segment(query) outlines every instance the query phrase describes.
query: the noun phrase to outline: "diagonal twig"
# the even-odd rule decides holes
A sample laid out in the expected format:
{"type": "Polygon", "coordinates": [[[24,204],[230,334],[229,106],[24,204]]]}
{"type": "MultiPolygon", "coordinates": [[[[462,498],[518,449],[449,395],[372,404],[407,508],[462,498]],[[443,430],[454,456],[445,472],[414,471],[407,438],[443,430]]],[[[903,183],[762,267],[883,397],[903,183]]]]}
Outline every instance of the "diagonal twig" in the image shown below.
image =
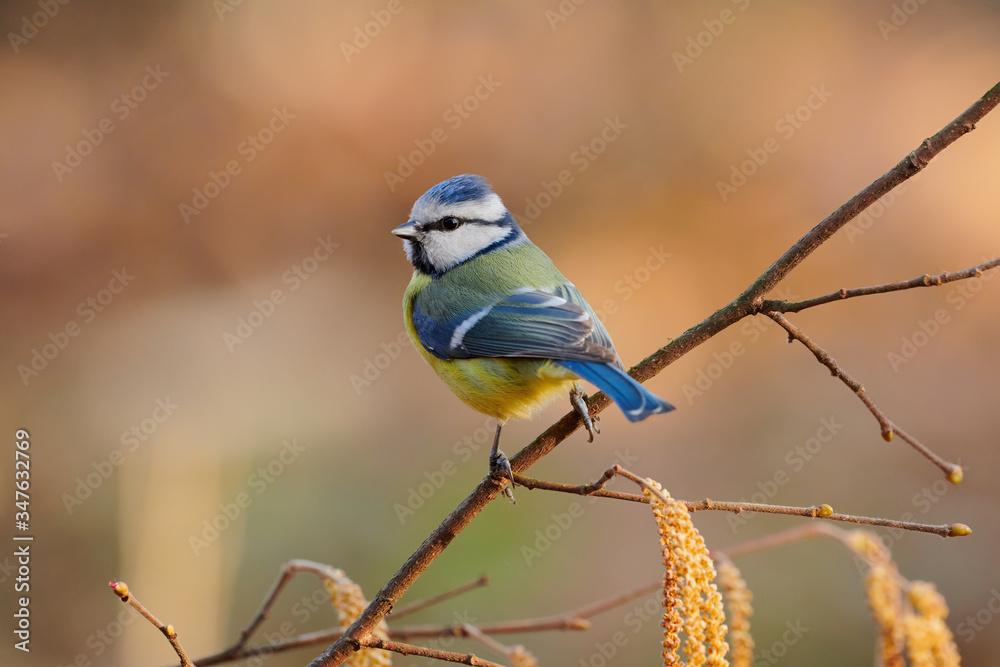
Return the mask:
{"type": "Polygon", "coordinates": [[[391,640],[386,640],[373,636],[369,636],[359,641],[364,647],[392,651],[404,655],[414,655],[443,661],[482,667],[504,667],[504,665],[483,659],[473,654],[462,654],[409,644],[391,640]]]}
{"type": "Polygon", "coordinates": [[[399,609],[393,609],[390,615],[390,619],[394,620],[406,615],[413,613],[456,597],[474,589],[487,586],[489,583],[489,577],[483,576],[478,579],[453,589],[427,599],[415,602],[399,609]]]}
{"type": "Polygon", "coordinates": [[[832,293],[797,302],[790,302],[782,300],[764,300],[760,305],[760,312],[773,311],[783,313],[795,313],[813,307],[860,296],[872,295],[923,287],[938,286],[960,280],[981,277],[984,272],[1000,266],[1000,258],[995,258],[964,270],[956,272],[945,272],[934,276],[927,274],[908,280],[851,289],[842,289],[832,293]]]}
{"type": "Polygon", "coordinates": [[[827,351],[817,344],[780,313],[769,310],[765,314],[780,325],[788,333],[789,341],[798,340],[815,356],[818,361],[829,369],[833,375],[839,379],[855,393],[877,420],[880,426],[883,439],[891,441],[895,432],[916,450],[945,472],[947,479],[953,483],[960,483],[963,476],[961,466],[945,460],[910,435],[893,424],[868,396],[863,386],[844,371],[827,351]]]}
{"type": "Polygon", "coordinates": [[[124,582],[113,581],[108,584],[121,601],[133,607],[166,637],[180,660],[181,667],[195,667],[181,645],[173,625],[165,625],[132,595],[128,586],[124,582]]]}

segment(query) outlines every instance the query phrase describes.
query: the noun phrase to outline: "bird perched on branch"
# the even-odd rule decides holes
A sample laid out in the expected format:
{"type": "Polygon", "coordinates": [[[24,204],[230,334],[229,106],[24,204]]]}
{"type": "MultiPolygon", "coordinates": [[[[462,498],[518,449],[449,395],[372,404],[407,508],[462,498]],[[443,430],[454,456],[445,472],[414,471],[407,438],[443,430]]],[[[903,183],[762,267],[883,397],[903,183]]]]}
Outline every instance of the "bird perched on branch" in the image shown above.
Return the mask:
{"type": "Polygon", "coordinates": [[[509,462],[499,449],[500,431],[508,418],[529,418],[553,399],[566,392],[592,438],[596,430],[577,379],[585,379],[606,393],[632,422],[675,409],[626,374],[607,331],[581,293],[528,238],[483,177],[468,174],[454,177],[432,187],[415,202],[408,221],[391,231],[400,238],[415,270],[403,298],[405,328],[415,348],[449,387],[465,404],[499,421],[489,461],[492,468],[498,465],[514,484],[509,462]]]}

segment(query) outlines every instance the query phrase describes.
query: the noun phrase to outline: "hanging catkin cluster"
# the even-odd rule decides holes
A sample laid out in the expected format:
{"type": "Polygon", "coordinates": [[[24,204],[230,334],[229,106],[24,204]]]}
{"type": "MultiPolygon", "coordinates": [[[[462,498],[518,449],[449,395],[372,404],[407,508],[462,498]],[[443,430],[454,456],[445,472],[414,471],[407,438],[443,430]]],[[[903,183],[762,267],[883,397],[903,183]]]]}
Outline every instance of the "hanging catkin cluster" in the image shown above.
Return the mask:
{"type": "MultiPolygon", "coordinates": [[[[342,630],[346,630],[361,614],[368,604],[363,595],[360,587],[346,576],[342,570],[331,567],[323,581],[334,607],[337,611],[339,625],[342,630]]],[[[350,667],[390,667],[391,662],[390,652],[377,649],[362,649],[352,654],[344,664],[350,667]]],[[[388,639],[388,628],[384,620],[377,625],[372,634],[377,638],[388,639]]]]}
{"type": "Polygon", "coordinates": [[[864,530],[854,530],[847,537],[848,546],[868,565],[866,589],[869,605],[879,629],[878,654],[882,665],[889,667],[903,667],[907,664],[904,654],[908,657],[911,667],[958,667],[960,658],[952,635],[945,622],[948,612],[947,603],[932,583],[920,581],[908,581],[901,576],[891,558],[891,554],[874,533],[864,530]]]}
{"type": "Polygon", "coordinates": [[[716,572],[703,539],[693,525],[686,507],[683,503],[675,500],[654,480],[646,481],[660,493],[654,493],[644,487],[643,491],[650,502],[658,528],[666,573],[664,581],[664,612],[662,624],[664,628],[663,655],[665,667],[679,666],[698,667],[705,665],[712,667],[728,667],[725,618],[721,596],[714,582],[716,572]],[[678,655],[682,630],[686,638],[683,649],[687,662],[681,661],[678,655]]]}
{"type": "Polygon", "coordinates": [[[750,633],[750,617],[753,613],[752,602],[753,596],[739,570],[728,557],[721,555],[716,558],[719,583],[724,591],[728,613],[730,652],[733,667],[751,667],[753,660],[754,641],[750,633]]]}

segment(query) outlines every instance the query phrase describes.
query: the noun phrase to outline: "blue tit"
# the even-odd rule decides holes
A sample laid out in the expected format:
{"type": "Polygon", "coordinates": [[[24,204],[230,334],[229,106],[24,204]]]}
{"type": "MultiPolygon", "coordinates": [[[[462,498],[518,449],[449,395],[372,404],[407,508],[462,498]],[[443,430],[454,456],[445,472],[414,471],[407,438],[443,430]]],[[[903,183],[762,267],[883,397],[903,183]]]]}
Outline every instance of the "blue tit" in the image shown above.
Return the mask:
{"type": "Polygon", "coordinates": [[[530,418],[554,398],[567,393],[593,439],[593,426],[577,381],[582,378],[605,392],[632,422],[675,408],[643,387],[626,373],[607,331],[581,293],[528,238],[483,177],[468,174],[454,177],[432,187],[415,202],[408,221],[391,231],[400,238],[415,271],[403,297],[405,328],[414,347],[449,387],[465,404],[499,421],[489,463],[501,463],[513,482],[507,459],[499,450],[500,429],[509,418],[530,418]]]}

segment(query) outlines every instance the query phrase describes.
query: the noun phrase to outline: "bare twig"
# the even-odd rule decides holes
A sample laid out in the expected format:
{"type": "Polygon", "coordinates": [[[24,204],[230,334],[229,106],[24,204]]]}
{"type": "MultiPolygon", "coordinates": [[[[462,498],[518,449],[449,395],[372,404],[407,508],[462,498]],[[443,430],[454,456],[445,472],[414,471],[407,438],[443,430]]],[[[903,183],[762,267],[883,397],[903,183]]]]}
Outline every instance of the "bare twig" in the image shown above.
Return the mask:
{"type": "Polygon", "coordinates": [[[390,640],[386,640],[373,636],[369,636],[359,641],[364,647],[391,651],[405,655],[415,655],[444,661],[481,667],[504,667],[503,665],[480,658],[472,654],[462,654],[419,646],[390,640]]]}
{"type": "Polygon", "coordinates": [[[604,497],[634,502],[647,503],[647,499],[641,495],[609,490],[604,488],[607,481],[615,475],[613,469],[607,469],[598,481],[590,484],[580,485],[574,485],[551,482],[531,478],[516,474],[514,478],[516,484],[529,490],[538,489],[595,497],[604,497]]]}
{"type": "Polygon", "coordinates": [[[963,477],[961,467],[942,458],[908,434],[901,432],[869,398],[863,386],[840,368],[830,354],[816,343],[780,313],[769,310],[766,314],[788,332],[789,340],[798,340],[815,356],[818,361],[829,369],[833,375],[839,379],[853,391],[869,410],[879,423],[883,439],[890,442],[895,431],[908,443],[942,470],[951,482],[960,483],[963,477]]]}
{"type": "MultiPolygon", "coordinates": [[[[975,124],[1000,103],[1000,82],[935,135],[929,138],[885,174],[869,185],[821,222],[788,250],[738,297],[702,322],[688,330],[632,369],[631,374],[641,382],[648,380],[681,356],[748,315],[758,312],[764,296],[793,269],[838,230],[888,192],[923,169],[933,157],[974,128],[975,124]]],[[[378,593],[368,607],[338,640],[313,660],[310,667],[328,667],[341,664],[357,647],[361,638],[368,637],[402,595],[448,545],[503,488],[502,480],[488,476],[469,495],[428,537],[378,593]]],[[[553,449],[581,425],[580,419],[575,411],[566,415],[510,460],[513,472],[522,473],[553,449]]],[[[607,407],[610,401],[604,393],[597,393],[588,401],[589,412],[593,415],[607,407]]]]}
{"type": "Polygon", "coordinates": [[[958,272],[946,272],[933,276],[927,274],[908,280],[865,287],[839,290],[829,294],[797,302],[790,302],[782,300],[764,300],[759,307],[761,312],[773,311],[783,313],[795,313],[812,307],[856,297],[879,294],[921,287],[933,287],[960,280],[981,277],[984,272],[1000,266],[1000,258],[996,258],[958,272]]]}
{"type": "Polygon", "coordinates": [[[135,609],[166,637],[180,660],[181,667],[195,667],[181,645],[173,625],[165,625],[132,595],[128,587],[124,582],[113,581],[108,584],[120,599],[135,609]]]}
{"type": "MultiPolygon", "coordinates": [[[[701,501],[676,500],[685,504],[689,512],[706,511],[726,511],[735,513],[750,512],[789,515],[884,527],[935,534],[944,537],[964,536],[971,533],[971,529],[960,523],[937,525],[861,516],[834,512],[830,505],[824,504],[807,507],[798,507],[737,501],[719,501],[708,499],[701,501]]],[[[577,486],[542,481],[515,475],[515,481],[530,489],[534,488],[552,491],[617,499],[648,504],[648,499],[642,495],[611,491],[603,488],[604,480],[617,475],[624,477],[656,493],[661,493],[638,476],[617,465],[604,472],[599,483],[577,486]],[[581,493],[580,489],[594,489],[590,494],[581,493]]]]}
{"type": "Polygon", "coordinates": [[[883,439],[891,442],[893,435],[892,424],[884,414],[868,397],[863,386],[840,368],[832,356],[799,329],[780,313],[771,311],[764,313],[787,331],[789,343],[793,340],[798,340],[815,356],[818,361],[829,369],[832,375],[838,378],[853,391],[869,410],[879,423],[883,439]]]}
{"type": "Polygon", "coordinates": [[[712,550],[713,554],[717,552],[725,554],[729,559],[737,559],[750,553],[778,547],[807,538],[818,536],[826,536],[838,538],[847,531],[838,527],[822,523],[808,523],[787,530],[759,537],[725,549],[712,550]]]}
{"type": "Polygon", "coordinates": [[[297,572],[310,572],[322,578],[329,577],[330,566],[323,564],[301,559],[293,559],[282,566],[276,579],[271,588],[266,595],[253,619],[241,632],[239,637],[234,644],[221,651],[203,658],[198,662],[204,666],[225,662],[245,654],[244,650],[248,641],[270,615],[271,608],[277,598],[290,580],[297,572]]]}
{"type": "MultiPolygon", "coordinates": [[[[660,579],[613,596],[555,616],[482,624],[477,626],[479,631],[489,635],[515,634],[554,631],[579,631],[590,629],[589,618],[658,589],[663,585],[660,579]]],[[[221,652],[198,659],[197,664],[203,667],[260,656],[264,656],[314,645],[328,643],[337,639],[344,633],[338,629],[327,629],[303,634],[261,646],[244,647],[234,652],[221,652]]],[[[408,640],[424,638],[453,637],[466,637],[465,624],[452,625],[416,625],[390,628],[390,637],[395,640],[408,640]]]]}
{"type": "Polygon", "coordinates": [[[920,442],[907,432],[894,423],[892,423],[893,431],[920,453],[934,463],[945,472],[949,481],[955,484],[961,483],[963,476],[963,468],[958,464],[949,462],[944,460],[920,442]]]}
{"type": "Polygon", "coordinates": [[[390,619],[394,620],[406,615],[410,614],[440,603],[458,596],[474,589],[487,586],[489,583],[489,577],[483,576],[478,579],[441,594],[422,600],[418,601],[399,609],[393,609],[389,617],[390,619]]]}

